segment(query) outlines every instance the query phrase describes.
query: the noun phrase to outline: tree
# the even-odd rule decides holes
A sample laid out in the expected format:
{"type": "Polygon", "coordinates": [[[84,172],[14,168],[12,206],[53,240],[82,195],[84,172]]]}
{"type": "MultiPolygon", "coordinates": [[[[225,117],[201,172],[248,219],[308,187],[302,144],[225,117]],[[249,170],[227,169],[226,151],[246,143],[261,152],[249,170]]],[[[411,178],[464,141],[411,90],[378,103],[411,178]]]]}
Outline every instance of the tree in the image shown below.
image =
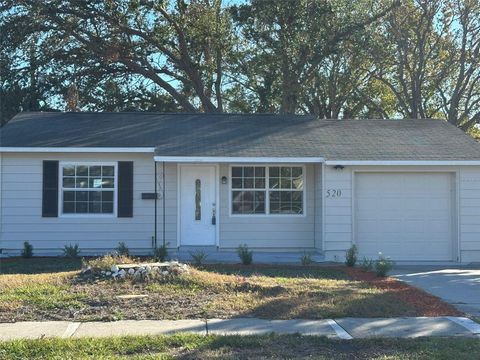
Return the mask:
{"type": "Polygon", "coordinates": [[[252,71],[246,76],[249,89],[258,93],[260,104],[265,102],[261,95],[267,98],[269,103],[277,103],[281,113],[293,113],[299,111],[303,96],[315,82],[319,69],[330,56],[337,53],[343,42],[352,38],[368,26],[384,16],[400,4],[396,1],[382,2],[361,1],[353,3],[349,1],[305,0],[278,1],[273,0],[254,0],[249,4],[232,7],[233,17],[245,40],[245,64],[239,69],[252,71]],[[259,86],[265,93],[258,92],[259,86]]]}
{"type": "Polygon", "coordinates": [[[374,76],[386,86],[396,99],[398,112],[405,117],[414,118],[443,118],[455,125],[467,130],[480,119],[480,4],[473,0],[416,0],[407,2],[392,12],[379,28],[376,44],[371,53],[375,65],[374,76]]]}
{"type": "Polygon", "coordinates": [[[229,51],[232,40],[227,17],[219,0],[163,1],[132,0],[91,2],[79,0],[49,0],[45,1],[27,0],[8,0],[3,7],[3,12],[9,11],[8,23],[29,28],[41,28],[44,47],[44,56],[52,61],[52,65],[61,71],[66,82],[86,74],[102,79],[135,75],[135,81],[147,80],[152,88],[160,89],[171,96],[185,111],[201,111],[214,112],[223,110],[222,85],[224,54],[229,51]]]}

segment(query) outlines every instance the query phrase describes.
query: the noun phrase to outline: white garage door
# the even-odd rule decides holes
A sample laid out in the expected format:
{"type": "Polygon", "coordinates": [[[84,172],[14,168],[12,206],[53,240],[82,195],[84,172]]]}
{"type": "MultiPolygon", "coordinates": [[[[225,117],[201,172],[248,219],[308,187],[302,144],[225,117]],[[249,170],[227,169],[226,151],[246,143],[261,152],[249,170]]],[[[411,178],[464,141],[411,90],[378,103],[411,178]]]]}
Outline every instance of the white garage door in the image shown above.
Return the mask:
{"type": "Polygon", "coordinates": [[[395,260],[426,260],[435,261],[453,259],[453,211],[452,175],[448,173],[356,173],[355,178],[355,227],[356,239],[360,257],[377,258],[379,251],[395,260]]]}

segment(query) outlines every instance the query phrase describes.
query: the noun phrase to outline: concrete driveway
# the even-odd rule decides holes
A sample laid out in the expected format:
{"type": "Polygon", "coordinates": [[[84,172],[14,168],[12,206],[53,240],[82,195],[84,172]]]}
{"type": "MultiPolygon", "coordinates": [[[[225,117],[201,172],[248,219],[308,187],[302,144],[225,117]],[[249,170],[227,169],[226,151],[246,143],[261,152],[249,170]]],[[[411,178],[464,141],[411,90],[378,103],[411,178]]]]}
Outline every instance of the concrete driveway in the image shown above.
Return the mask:
{"type": "Polygon", "coordinates": [[[480,269],[453,268],[447,267],[443,268],[439,268],[412,266],[405,266],[394,269],[391,274],[396,278],[414,286],[418,287],[440,298],[456,307],[467,314],[475,316],[480,316],[480,269]]]}

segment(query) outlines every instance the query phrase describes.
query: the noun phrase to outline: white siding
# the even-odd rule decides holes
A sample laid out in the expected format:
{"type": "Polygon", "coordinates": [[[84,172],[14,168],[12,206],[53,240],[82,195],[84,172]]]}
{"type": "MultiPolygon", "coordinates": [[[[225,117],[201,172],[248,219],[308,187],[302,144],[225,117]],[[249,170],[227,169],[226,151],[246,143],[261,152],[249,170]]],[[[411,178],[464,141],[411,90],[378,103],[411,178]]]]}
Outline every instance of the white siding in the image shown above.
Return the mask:
{"type": "MultiPolygon", "coordinates": [[[[1,192],[0,247],[14,253],[21,249],[24,241],[29,241],[37,254],[51,254],[61,252],[65,244],[78,243],[80,248],[86,253],[99,253],[113,249],[122,240],[132,251],[145,252],[150,251],[154,232],[154,200],[141,200],[141,192],[154,192],[154,165],[151,154],[72,154],[2,153],[1,192]],[[72,217],[42,218],[42,160],[101,162],[134,161],[134,189],[133,218],[97,217],[72,217]]],[[[176,246],[176,165],[166,165],[166,240],[172,246],[176,246]]],[[[158,242],[162,241],[163,204],[161,198],[158,202],[158,242]]],[[[159,164],[159,182],[161,185],[161,164],[159,164]]]]}
{"type": "Polygon", "coordinates": [[[460,201],[460,214],[459,218],[460,232],[460,253],[462,262],[480,262],[480,167],[462,167],[459,174],[460,180],[459,186],[460,190],[459,203],[460,201]]]}
{"type": "MultiPolygon", "coordinates": [[[[250,248],[265,249],[293,249],[297,250],[314,248],[316,243],[315,238],[316,231],[315,227],[316,211],[322,204],[316,204],[315,181],[315,174],[314,165],[306,165],[306,216],[230,216],[229,191],[229,185],[225,184],[220,184],[220,247],[227,249],[235,248],[242,244],[247,244],[250,248]]],[[[220,177],[225,176],[230,179],[229,164],[222,164],[220,167],[220,177]]],[[[319,238],[318,242],[322,242],[319,238]]]]}
{"type": "Polygon", "coordinates": [[[464,263],[480,261],[480,166],[474,166],[356,166],[347,166],[342,170],[336,170],[331,166],[325,166],[324,172],[325,190],[333,189],[342,191],[342,196],[338,198],[325,198],[325,220],[324,225],[325,229],[324,250],[327,260],[343,261],[345,252],[354,241],[353,208],[353,177],[355,172],[368,171],[374,171],[378,172],[387,171],[409,172],[416,171],[452,172],[455,179],[454,187],[456,202],[452,210],[454,217],[454,231],[453,240],[456,246],[459,260],[464,263]]]}

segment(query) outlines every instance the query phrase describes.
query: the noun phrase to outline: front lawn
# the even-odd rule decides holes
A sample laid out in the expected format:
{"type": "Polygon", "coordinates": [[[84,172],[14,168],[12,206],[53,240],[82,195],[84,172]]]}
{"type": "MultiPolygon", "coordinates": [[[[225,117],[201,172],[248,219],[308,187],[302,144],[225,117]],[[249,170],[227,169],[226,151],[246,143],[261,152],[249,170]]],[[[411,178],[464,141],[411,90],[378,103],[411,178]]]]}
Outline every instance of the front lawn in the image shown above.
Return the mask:
{"type": "Polygon", "coordinates": [[[288,335],[238,336],[207,336],[183,334],[172,336],[107,338],[59,339],[24,340],[0,343],[0,358],[5,360],[22,359],[150,359],[271,359],[303,359],[378,359],[401,360],[441,359],[448,360],[478,359],[480,355],[480,343],[477,339],[441,338],[406,339],[377,339],[342,341],[310,336],[288,335]]]}
{"type": "Polygon", "coordinates": [[[383,288],[366,281],[355,281],[340,267],[261,266],[219,265],[206,266],[166,282],[134,283],[130,280],[94,279],[79,276],[79,266],[76,260],[69,262],[65,259],[34,259],[9,260],[2,265],[0,279],[0,322],[35,320],[75,320],[166,319],[201,318],[257,317],[271,319],[289,319],[293,318],[314,319],[352,317],[384,317],[425,315],[420,308],[402,298],[397,289],[383,288]],[[48,267],[48,272],[38,271],[43,266],[48,267]],[[37,269],[38,274],[30,274],[29,269],[37,269]],[[134,295],[126,299],[121,295],[134,295]],[[65,271],[76,267],[76,271],[65,271]]]}

